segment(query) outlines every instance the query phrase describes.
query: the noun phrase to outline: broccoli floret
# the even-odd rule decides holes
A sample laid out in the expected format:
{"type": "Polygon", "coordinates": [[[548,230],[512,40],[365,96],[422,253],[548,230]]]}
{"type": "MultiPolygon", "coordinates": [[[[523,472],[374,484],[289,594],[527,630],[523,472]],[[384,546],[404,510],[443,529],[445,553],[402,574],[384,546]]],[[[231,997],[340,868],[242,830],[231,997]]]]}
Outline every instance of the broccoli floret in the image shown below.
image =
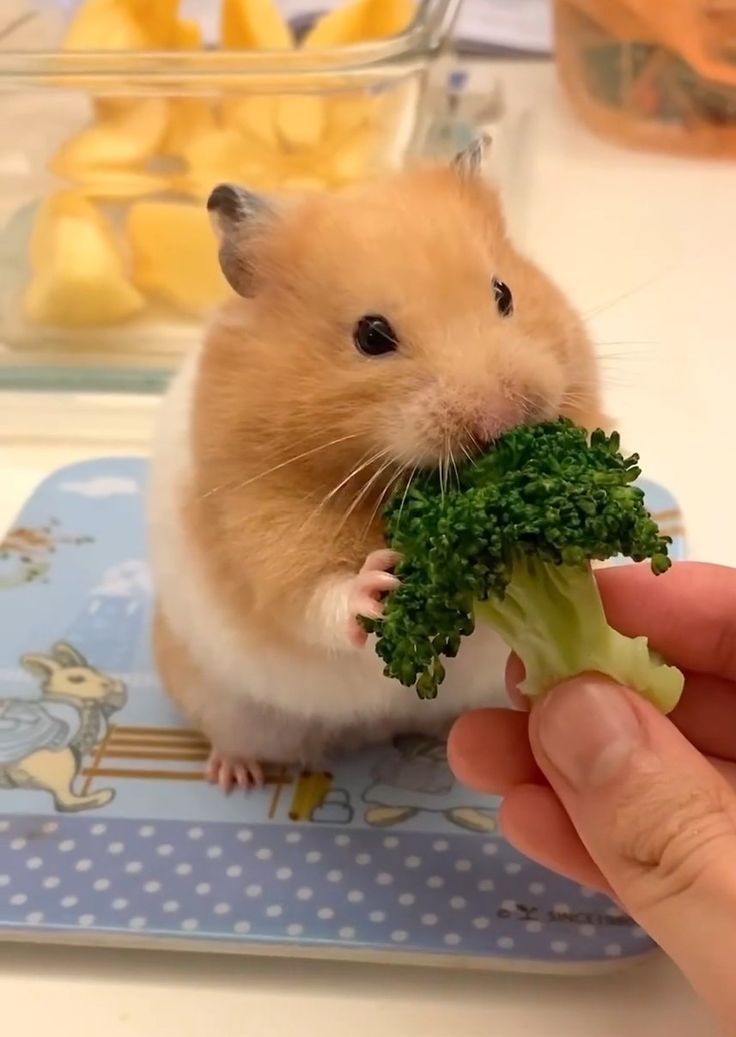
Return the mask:
{"type": "Polygon", "coordinates": [[[402,585],[388,596],[384,619],[364,623],[377,636],[376,650],[385,663],[385,674],[415,688],[421,698],[435,698],[445,675],[442,657],[454,657],[478,620],[491,623],[523,661],[527,673],[523,689],[530,697],[541,694],[563,679],[588,671],[598,671],[642,693],[666,713],[677,703],[684,678],[649,649],[645,638],[626,638],[607,625],[590,562],[622,555],[638,562],[648,560],[657,575],[669,569],[668,538],[662,536],[646,508],[642,491],[634,484],[640,474],[637,456],[622,456],[618,434],[587,433],[566,419],[512,429],[481,457],[459,469],[455,482],[449,485],[436,470],[423,472],[390,500],[385,513],[386,540],[402,557],[397,569],[402,585]]]}

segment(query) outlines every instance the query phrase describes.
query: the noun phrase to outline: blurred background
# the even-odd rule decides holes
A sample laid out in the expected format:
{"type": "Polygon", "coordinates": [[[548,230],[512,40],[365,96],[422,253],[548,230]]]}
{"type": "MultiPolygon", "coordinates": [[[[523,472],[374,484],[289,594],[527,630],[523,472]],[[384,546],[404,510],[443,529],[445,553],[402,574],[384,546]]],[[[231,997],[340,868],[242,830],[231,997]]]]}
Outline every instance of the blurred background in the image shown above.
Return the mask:
{"type": "Polygon", "coordinates": [[[160,390],[186,351],[200,338],[203,322],[229,292],[219,270],[203,201],[216,181],[235,180],[256,189],[280,192],[330,190],[426,155],[452,155],[482,127],[494,135],[493,167],[521,236],[528,218],[530,166],[539,150],[538,120],[553,68],[565,106],[582,129],[621,148],[700,159],[736,157],[736,0],[333,0],[3,0],[0,12],[0,387],[160,390]]]}

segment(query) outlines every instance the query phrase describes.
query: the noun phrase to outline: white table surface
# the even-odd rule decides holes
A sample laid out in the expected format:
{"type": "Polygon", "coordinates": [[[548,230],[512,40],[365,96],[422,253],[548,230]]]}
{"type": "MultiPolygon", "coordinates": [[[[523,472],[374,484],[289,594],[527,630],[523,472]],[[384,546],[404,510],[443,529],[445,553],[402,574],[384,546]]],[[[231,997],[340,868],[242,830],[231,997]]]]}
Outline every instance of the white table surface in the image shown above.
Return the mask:
{"type": "MultiPolygon", "coordinates": [[[[626,152],[597,141],[573,123],[555,89],[549,66],[500,66],[513,112],[514,137],[499,132],[499,160],[516,237],[561,283],[589,319],[600,354],[608,404],[626,438],[643,456],[645,471],[678,494],[686,516],[692,557],[736,565],[736,540],[731,535],[734,494],[732,446],[736,356],[736,163],[711,164],[626,152]]],[[[706,1015],[673,968],[658,956],[639,967],[609,976],[561,979],[373,967],[230,958],[0,945],[0,1000],[3,1031],[81,1037],[91,1034],[181,1037],[299,1034],[327,1037],[477,1035],[567,1037],[639,1037],[709,1037],[706,1015]]],[[[0,397],[0,529],[10,522],[17,507],[40,479],[58,464],[103,452],[126,453],[145,450],[155,403],[147,398],[0,397]]]]}

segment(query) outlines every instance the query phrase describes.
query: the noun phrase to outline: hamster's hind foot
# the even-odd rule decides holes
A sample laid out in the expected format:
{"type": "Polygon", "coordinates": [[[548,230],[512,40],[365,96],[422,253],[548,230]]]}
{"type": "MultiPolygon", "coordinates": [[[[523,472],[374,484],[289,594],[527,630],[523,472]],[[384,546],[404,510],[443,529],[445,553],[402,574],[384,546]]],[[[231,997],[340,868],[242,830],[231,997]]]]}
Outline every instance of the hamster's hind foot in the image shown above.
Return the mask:
{"type": "Polygon", "coordinates": [[[357,618],[380,619],[383,614],[383,599],[386,594],[398,587],[399,581],[392,571],[399,559],[399,555],[387,548],[369,554],[360,571],[350,582],[349,595],[349,620],[348,635],[352,644],[357,647],[365,645],[368,635],[357,618]]]}
{"type": "Polygon", "coordinates": [[[226,756],[213,751],[210,756],[207,767],[206,774],[207,780],[212,784],[217,784],[227,796],[237,787],[246,790],[264,787],[264,774],[262,766],[258,761],[226,756]]]}

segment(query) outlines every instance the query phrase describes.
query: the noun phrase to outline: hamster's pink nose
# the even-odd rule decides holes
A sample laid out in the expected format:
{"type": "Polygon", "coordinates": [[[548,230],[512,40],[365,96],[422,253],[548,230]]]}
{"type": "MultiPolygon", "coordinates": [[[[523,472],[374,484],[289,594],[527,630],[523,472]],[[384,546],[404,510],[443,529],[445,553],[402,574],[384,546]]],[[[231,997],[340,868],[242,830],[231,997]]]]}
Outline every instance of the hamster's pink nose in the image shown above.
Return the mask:
{"type": "Polygon", "coordinates": [[[498,399],[492,402],[478,417],[475,428],[476,435],[482,443],[488,443],[498,438],[511,428],[520,423],[523,419],[524,415],[521,407],[507,400],[498,399]]]}

